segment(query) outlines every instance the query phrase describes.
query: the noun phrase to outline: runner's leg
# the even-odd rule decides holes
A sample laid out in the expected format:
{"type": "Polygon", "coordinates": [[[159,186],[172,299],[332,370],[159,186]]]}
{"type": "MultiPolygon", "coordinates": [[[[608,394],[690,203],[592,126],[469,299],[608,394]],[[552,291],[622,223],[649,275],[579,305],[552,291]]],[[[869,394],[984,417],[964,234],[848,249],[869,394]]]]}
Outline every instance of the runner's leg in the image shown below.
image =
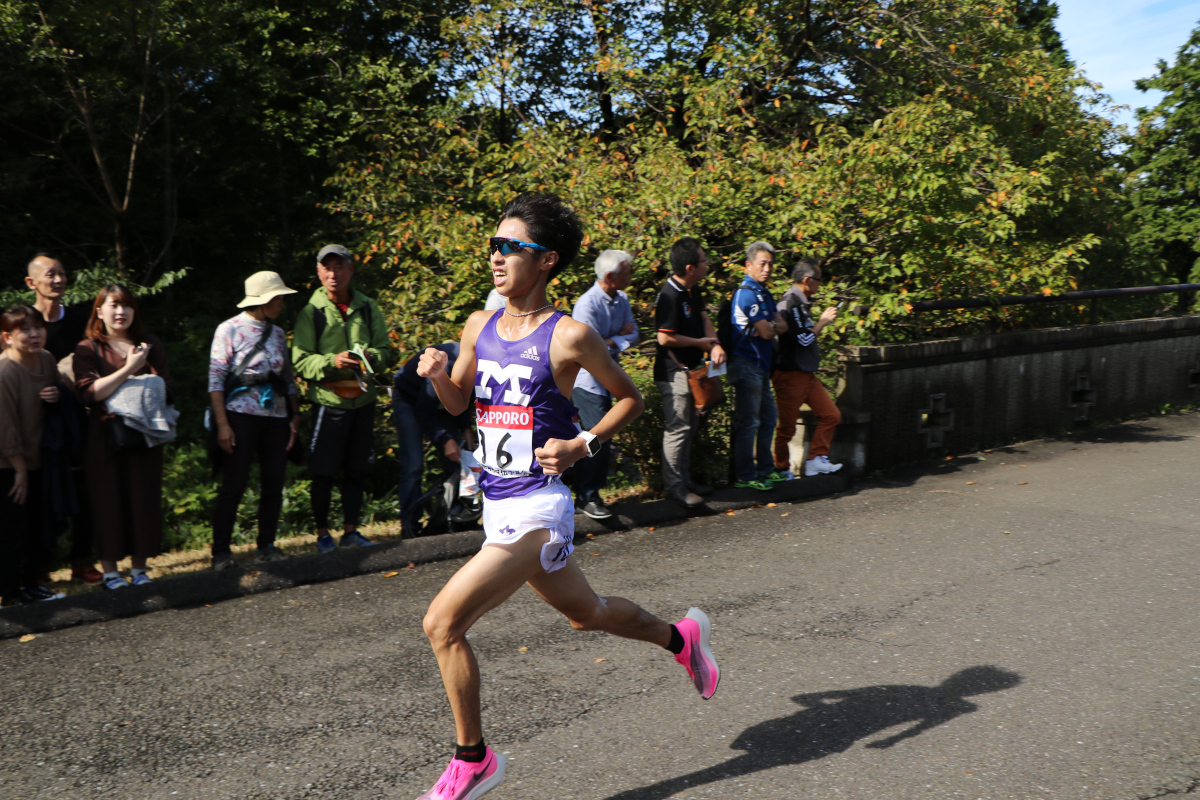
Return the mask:
{"type": "Polygon", "coordinates": [[[574,629],[581,630],[597,630],[630,639],[650,642],[666,648],[671,641],[671,626],[630,601],[619,597],[598,598],[573,558],[568,558],[563,567],[550,573],[540,571],[528,579],[530,587],[553,607],[567,617],[574,629]]]}
{"type": "Polygon", "coordinates": [[[551,538],[545,529],[528,533],[515,543],[507,545],[487,545],[452,577],[431,604],[424,619],[424,629],[437,658],[443,681],[456,723],[457,744],[467,746],[478,744],[482,738],[479,691],[480,683],[478,664],[465,634],[478,619],[512,595],[520,586],[542,572],[540,557],[541,548],[551,538]]]}

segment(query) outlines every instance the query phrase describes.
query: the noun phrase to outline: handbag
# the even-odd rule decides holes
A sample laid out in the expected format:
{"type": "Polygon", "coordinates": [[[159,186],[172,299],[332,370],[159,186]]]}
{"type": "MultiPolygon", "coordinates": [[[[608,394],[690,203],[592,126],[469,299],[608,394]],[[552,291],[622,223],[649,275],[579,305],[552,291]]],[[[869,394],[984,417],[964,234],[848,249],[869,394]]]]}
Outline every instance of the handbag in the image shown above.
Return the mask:
{"type": "Polygon", "coordinates": [[[111,414],[103,416],[102,420],[106,441],[110,449],[116,451],[145,451],[150,449],[145,434],[132,428],[126,424],[124,418],[118,415],[111,414]]]}
{"type": "Polygon", "coordinates": [[[669,353],[679,367],[685,371],[695,407],[698,415],[703,416],[726,401],[726,394],[722,382],[717,378],[708,375],[709,366],[707,362],[702,364],[698,367],[691,369],[684,367],[673,351],[669,353]]]}
{"type": "MultiPolygon", "coordinates": [[[[107,446],[110,450],[145,451],[150,449],[145,435],[141,432],[129,427],[121,416],[113,414],[104,414],[101,419],[102,426],[107,446]]],[[[103,360],[100,355],[96,341],[92,340],[91,344],[96,355],[97,369],[102,371],[103,360]]]]}

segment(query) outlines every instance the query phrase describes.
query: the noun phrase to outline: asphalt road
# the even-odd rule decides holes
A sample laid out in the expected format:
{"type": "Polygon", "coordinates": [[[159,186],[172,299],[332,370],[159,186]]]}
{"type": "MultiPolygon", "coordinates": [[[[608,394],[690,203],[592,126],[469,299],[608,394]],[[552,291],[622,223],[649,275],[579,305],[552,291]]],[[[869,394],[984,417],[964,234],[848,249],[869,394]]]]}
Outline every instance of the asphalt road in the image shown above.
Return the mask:
{"type": "MultiPolygon", "coordinates": [[[[723,679],[716,698],[703,703],[671,656],[651,646],[573,630],[526,589],[483,619],[471,635],[483,666],[487,741],[510,758],[508,776],[487,800],[657,800],[661,798],[1148,798],[1200,792],[1200,659],[1196,611],[1200,593],[1200,415],[1183,415],[1128,424],[1079,441],[1042,441],[862,481],[853,493],[797,505],[751,510],[585,541],[575,554],[601,594],[621,594],[672,620],[696,604],[711,615],[723,679]]],[[[0,642],[0,798],[414,798],[435,781],[450,753],[453,729],[435,664],[419,628],[424,608],[461,560],[332,582],[0,642]]]]}

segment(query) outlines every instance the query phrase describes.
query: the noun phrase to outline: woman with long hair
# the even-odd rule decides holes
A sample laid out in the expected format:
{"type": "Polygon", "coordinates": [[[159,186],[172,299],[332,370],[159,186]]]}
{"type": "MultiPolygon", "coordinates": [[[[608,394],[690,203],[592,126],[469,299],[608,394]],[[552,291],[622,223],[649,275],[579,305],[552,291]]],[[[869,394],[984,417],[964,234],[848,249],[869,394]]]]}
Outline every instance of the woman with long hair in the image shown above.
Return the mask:
{"type": "Polygon", "coordinates": [[[97,546],[107,590],[128,586],[118,571],[117,562],[126,556],[132,557],[131,581],[135,586],[151,583],[147,573],[147,559],[161,552],[163,446],[143,446],[136,441],[119,446],[113,430],[120,421],[108,412],[106,401],[133,377],[156,375],[165,383],[167,404],[173,402],[174,394],[162,341],[143,330],[134,293],[124,286],[111,284],[101,289],[96,297],[83,341],[76,346],[74,358],[76,392],[89,411],[85,472],[97,546]]]}

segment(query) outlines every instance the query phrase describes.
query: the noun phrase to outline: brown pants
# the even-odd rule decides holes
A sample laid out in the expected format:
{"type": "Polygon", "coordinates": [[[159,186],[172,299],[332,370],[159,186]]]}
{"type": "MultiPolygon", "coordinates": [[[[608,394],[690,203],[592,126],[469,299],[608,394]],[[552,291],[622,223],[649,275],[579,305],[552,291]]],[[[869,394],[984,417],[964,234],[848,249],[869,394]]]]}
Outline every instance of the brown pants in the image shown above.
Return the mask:
{"type": "Polygon", "coordinates": [[[779,415],[774,444],[774,461],[777,469],[786,470],[791,466],[788,444],[795,435],[796,423],[801,405],[807,404],[818,418],[817,427],[809,449],[809,459],[828,454],[835,430],[841,419],[841,414],[828,392],[815,373],[786,370],[775,370],[771,376],[779,415]]]}

